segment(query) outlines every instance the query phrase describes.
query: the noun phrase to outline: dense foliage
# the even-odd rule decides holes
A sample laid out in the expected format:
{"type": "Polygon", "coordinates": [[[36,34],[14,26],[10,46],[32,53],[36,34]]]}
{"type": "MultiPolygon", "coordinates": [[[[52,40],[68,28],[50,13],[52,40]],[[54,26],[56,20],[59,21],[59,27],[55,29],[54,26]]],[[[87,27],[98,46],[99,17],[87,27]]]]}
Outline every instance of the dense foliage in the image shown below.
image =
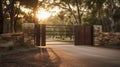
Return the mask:
{"type": "Polygon", "coordinates": [[[47,10],[49,10],[53,8],[58,7],[60,10],[60,12],[56,15],[49,18],[45,21],[43,22],[47,22],[55,24],[63,24],[74,25],[78,24],[83,25],[96,25],[94,24],[102,25],[104,30],[104,31],[111,32],[120,32],[120,0],[38,0],[40,1],[36,0],[0,0],[0,34],[2,34],[4,29],[4,32],[17,32],[21,26],[22,22],[38,22],[37,19],[36,14],[36,10],[37,12],[38,8],[43,8],[47,10]],[[21,11],[21,7],[28,8],[32,10],[32,12],[28,13],[21,11]],[[33,16],[34,13],[34,18],[33,16]]]}

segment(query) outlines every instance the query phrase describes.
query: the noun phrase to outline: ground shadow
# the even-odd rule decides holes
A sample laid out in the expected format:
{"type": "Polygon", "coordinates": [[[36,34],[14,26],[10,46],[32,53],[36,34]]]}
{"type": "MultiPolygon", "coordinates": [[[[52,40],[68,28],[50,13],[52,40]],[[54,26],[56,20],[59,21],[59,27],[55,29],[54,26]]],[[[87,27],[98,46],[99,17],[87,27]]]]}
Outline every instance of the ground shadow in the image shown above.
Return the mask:
{"type": "Polygon", "coordinates": [[[2,65],[0,67],[59,67],[59,66],[61,62],[61,60],[59,56],[50,48],[38,48],[40,49],[24,52],[14,54],[4,55],[1,56],[1,61],[0,65],[2,65]]]}

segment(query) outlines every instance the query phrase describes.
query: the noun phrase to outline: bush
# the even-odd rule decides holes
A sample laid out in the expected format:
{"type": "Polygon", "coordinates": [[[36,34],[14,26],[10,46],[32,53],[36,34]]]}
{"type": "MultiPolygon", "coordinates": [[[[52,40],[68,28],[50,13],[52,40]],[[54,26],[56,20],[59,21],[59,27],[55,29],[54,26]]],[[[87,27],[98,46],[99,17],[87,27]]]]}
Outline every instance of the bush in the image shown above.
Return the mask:
{"type": "Polygon", "coordinates": [[[1,39],[0,38],[0,43],[6,43],[8,41],[1,39]]]}
{"type": "Polygon", "coordinates": [[[116,41],[112,42],[108,45],[115,47],[120,48],[120,42],[114,42],[116,41]]]}
{"type": "Polygon", "coordinates": [[[9,50],[13,50],[14,49],[14,45],[10,45],[6,48],[9,50]]]}
{"type": "Polygon", "coordinates": [[[28,48],[30,47],[28,43],[24,42],[26,43],[21,44],[21,47],[28,48]]]}
{"type": "Polygon", "coordinates": [[[105,41],[104,40],[100,40],[99,43],[100,46],[105,46],[105,41]]]}
{"type": "Polygon", "coordinates": [[[21,44],[21,47],[26,48],[30,48],[35,46],[31,44],[28,42],[23,42],[25,43],[21,44]]]}

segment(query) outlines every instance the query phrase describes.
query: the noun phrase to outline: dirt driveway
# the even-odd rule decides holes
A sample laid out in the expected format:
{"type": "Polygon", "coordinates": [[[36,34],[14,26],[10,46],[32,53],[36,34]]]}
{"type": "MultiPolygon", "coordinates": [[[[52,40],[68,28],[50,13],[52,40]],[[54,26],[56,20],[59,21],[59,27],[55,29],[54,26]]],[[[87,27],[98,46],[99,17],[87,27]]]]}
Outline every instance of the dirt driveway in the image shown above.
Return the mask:
{"type": "Polygon", "coordinates": [[[99,48],[87,46],[81,46],[65,45],[49,45],[45,47],[39,47],[40,49],[30,51],[26,52],[18,53],[16,54],[4,55],[1,57],[1,65],[0,67],[120,67],[120,50],[116,50],[103,48],[99,48]]]}

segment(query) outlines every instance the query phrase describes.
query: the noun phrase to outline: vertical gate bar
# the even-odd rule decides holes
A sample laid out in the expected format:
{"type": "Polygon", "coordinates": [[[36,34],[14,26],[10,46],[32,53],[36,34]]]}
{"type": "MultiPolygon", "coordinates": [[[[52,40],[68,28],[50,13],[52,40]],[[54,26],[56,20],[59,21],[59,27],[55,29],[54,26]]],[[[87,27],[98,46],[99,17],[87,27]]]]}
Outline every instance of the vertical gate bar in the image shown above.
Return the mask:
{"type": "Polygon", "coordinates": [[[84,32],[85,28],[85,27],[81,25],[79,27],[79,36],[78,34],[79,40],[79,45],[85,45],[85,30],[84,32]]]}
{"type": "Polygon", "coordinates": [[[81,28],[82,30],[81,25],[78,25],[78,37],[77,35],[78,39],[78,45],[81,45],[81,28]]]}
{"type": "Polygon", "coordinates": [[[77,45],[79,45],[79,33],[80,33],[79,29],[79,25],[78,25],[76,30],[77,32],[77,45]]]}
{"type": "Polygon", "coordinates": [[[86,26],[85,34],[86,36],[86,45],[93,45],[93,26],[86,26]]]}
{"type": "Polygon", "coordinates": [[[75,24],[74,29],[74,45],[77,45],[77,29],[76,31],[77,27],[75,24]]]}
{"type": "Polygon", "coordinates": [[[36,25],[34,25],[34,46],[36,46],[36,25]]]}
{"type": "Polygon", "coordinates": [[[79,25],[75,25],[74,31],[75,41],[75,45],[79,45],[79,35],[80,31],[79,30],[80,26],[79,25]]]}
{"type": "Polygon", "coordinates": [[[40,25],[39,24],[35,24],[35,44],[36,46],[40,46],[40,25]]]}
{"type": "Polygon", "coordinates": [[[88,45],[93,45],[93,27],[91,25],[89,31],[90,29],[90,44],[88,45]]]}
{"type": "Polygon", "coordinates": [[[84,43],[86,45],[88,45],[89,34],[88,30],[89,32],[89,30],[88,26],[84,26],[84,35],[85,33],[84,40],[85,38],[84,43]]]}
{"type": "Polygon", "coordinates": [[[92,30],[91,32],[92,27],[91,26],[87,27],[89,28],[89,38],[88,45],[92,45],[92,30]]]}
{"type": "Polygon", "coordinates": [[[42,45],[41,43],[42,46],[46,46],[46,25],[44,24],[42,24],[42,45]]]}
{"type": "Polygon", "coordinates": [[[82,45],[85,45],[85,26],[81,26],[83,27],[83,36],[82,34],[83,38],[83,42],[82,45]]]}
{"type": "Polygon", "coordinates": [[[90,30],[89,26],[85,26],[85,45],[89,45],[90,39],[89,40],[90,36],[90,30]]]}
{"type": "Polygon", "coordinates": [[[94,31],[93,29],[94,29],[92,25],[91,28],[91,44],[93,47],[94,43],[94,33],[93,35],[94,31]]]}

